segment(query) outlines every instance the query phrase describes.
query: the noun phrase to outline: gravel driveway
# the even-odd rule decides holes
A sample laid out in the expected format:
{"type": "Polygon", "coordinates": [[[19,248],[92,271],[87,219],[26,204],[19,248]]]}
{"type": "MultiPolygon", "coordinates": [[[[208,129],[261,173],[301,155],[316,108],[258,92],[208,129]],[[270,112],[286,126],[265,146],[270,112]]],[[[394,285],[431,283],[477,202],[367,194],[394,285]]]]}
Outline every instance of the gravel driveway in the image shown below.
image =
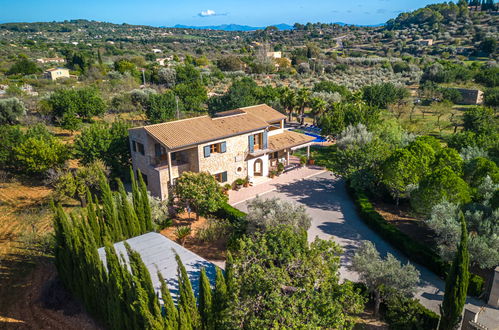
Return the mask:
{"type": "MultiPolygon", "coordinates": [[[[359,217],[352,201],[346,191],[344,181],[336,177],[329,171],[321,174],[285,185],[278,186],[276,190],[260,196],[264,198],[278,197],[282,199],[303,204],[312,218],[312,225],[308,232],[310,241],[314,240],[316,236],[323,239],[332,239],[343,247],[344,253],[341,258],[340,278],[358,281],[358,274],[348,269],[353,255],[360,242],[365,239],[373,242],[382,256],[391,253],[404,263],[408,263],[408,259],[386,242],[377,234],[369,228],[365,224],[359,217]]],[[[420,272],[420,282],[416,296],[424,306],[436,312],[439,310],[439,305],[442,301],[445,284],[440,278],[426,268],[418,264],[413,264],[420,272]]],[[[474,311],[485,303],[469,299],[474,311]]],[[[243,211],[247,211],[247,202],[243,202],[233,206],[243,211]]],[[[499,312],[493,311],[496,315],[499,320],[499,312]]]]}

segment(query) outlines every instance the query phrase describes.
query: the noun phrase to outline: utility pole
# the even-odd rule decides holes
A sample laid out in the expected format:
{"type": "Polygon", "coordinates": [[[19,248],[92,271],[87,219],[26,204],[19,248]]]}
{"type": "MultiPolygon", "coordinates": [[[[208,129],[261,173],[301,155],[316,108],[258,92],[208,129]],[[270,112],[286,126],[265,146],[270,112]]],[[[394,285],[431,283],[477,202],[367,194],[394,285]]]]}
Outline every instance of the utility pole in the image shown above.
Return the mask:
{"type": "Polygon", "coordinates": [[[146,85],[145,76],[145,69],[143,68],[140,70],[142,71],[143,81],[143,85],[146,85]]]}

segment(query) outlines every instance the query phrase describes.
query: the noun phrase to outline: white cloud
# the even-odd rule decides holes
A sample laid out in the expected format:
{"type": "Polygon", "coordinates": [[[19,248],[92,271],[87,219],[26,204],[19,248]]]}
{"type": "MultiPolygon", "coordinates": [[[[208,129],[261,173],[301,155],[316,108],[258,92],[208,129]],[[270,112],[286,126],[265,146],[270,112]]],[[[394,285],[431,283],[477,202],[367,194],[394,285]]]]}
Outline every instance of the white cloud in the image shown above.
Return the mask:
{"type": "Polygon", "coordinates": [[[217,15],[215,11],[210,9],[206,10],[201,11],[198,15],[202,17],[215,16],[217,15]]]}

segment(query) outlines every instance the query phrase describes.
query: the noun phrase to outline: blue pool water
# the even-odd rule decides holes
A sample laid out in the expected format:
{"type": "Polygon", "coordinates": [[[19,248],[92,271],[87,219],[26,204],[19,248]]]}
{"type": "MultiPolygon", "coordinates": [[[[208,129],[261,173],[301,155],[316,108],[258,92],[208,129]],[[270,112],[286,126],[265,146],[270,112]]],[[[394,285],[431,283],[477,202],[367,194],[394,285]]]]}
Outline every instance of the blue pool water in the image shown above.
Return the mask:
{"type": "Polygon", "coordinates": [[[312,133],[307,132],[303,132],[303,134],[317,138],[312,141],[313,142],[326,142],[327,140],[323,137],[319,135],[312,133]]]}

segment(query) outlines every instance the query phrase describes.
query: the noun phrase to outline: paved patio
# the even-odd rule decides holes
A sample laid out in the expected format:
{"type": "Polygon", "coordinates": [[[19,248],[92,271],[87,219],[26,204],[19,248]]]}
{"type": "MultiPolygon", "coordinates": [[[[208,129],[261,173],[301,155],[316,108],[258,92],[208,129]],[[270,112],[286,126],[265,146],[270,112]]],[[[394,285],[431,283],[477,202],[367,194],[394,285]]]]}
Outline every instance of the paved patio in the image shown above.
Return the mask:
{"type": "Polygon", "coordinates": [[[324,168],[317,166],[306,166],[292,169],[272,179],[268,178],[259,178],[257,177],[255,185],[250,187],[242,188],[238,191],[234,190],[229,191],[229,204],[234,205],[256,197],[257,196],[276,190],[278,186],[286,185],[299,180],[308,178],[319,174],[325,172],[324,168]]]}
{"type": "MultiPolygon", "coordinates": [[[[279,197],[281,199],[303,204],[312,218],[312,223],[308,233],[309,241],[313,241],[317,235],[320,239],[329,239],[333,240],[343,247],[344,252],[340,261],[341,265],[340,272],[341,278],[358,281],[358,274],[350,270],[351,259],[361,240],[368,240],[373,242],[382,256],[390,253],[404,263],[408,262],[407,258],[385,241],[375,232],[368,228],[359,216],[353,203],[346,191],[344,181],[334,175],[330,172],[317,170],[317,174],[312,174],[312,169],[306,169],[308,176],[303,172],[302,180],[287,180],[283,182],[273,182],[272,190],[265,194],[261,188],[260,195],[264,194],[263,198],[279,197]]],[[[422,304],[433,311],[438,312],[443,296],[445,285],[444,281],[426,268],[418,264],[413,265],[419,270],[421,281],[417,289],[416,298],[420,300],[422,304]]],[[[488,329],[499,329],[499,310],[486,306],[480,316],[480,322],[487,325],[488,329]]],[[[477,312],[486,303],[469,297],[466,307],[477,312]]],[[[240,202],[234,206],[243,211],[247,212],[247,202],[240,202]]],[[[246,198],[250,197],[248,191],[246,198]]]]}

